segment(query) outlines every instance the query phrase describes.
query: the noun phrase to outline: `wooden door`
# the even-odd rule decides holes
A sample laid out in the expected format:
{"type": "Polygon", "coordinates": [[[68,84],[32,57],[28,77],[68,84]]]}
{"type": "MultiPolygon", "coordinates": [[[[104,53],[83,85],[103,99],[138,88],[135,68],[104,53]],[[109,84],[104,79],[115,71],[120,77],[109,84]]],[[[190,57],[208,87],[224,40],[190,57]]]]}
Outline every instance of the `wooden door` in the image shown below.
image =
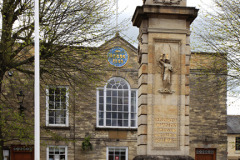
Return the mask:
{"type": "Polygon", "coordinates": [[[12,145],[11,148],[11,160],[34,160],[34,149],[32,145],[31,146],[17,145],[12,145]]]}
{"type": "Polygon", "coordinates": [[[202,148],[198,149],[200,148],[196,149],[195,154],[196,152],[195,156],[195,160],[216,160],[216,149],[200,149],[202,148]]]}
{"type": "Polygon", "coordinates": [[[28,153],[24,152],[26,153],[22,152],[24,153],[14,153],[14,155],[13,159],[16,160],[33,160],[34,157],[32,157],[32,153],[28,153]]]}

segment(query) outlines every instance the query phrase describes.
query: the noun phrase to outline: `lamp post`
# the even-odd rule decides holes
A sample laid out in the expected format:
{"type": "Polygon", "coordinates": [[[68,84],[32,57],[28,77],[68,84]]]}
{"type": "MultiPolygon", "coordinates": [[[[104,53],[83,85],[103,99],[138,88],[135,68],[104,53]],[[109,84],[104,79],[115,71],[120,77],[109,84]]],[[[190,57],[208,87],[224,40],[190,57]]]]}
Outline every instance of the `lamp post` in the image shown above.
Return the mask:
{"type": "Polygon", "coordinates": [[[17,94],[18,101],[20,105],[20,107],[18,108],[20,111],[20,115],[22,115],[22,113],[25,108],[23,106],[23,101],[25,96],[22,91],[18,91],[20,92],[17,94]]]}

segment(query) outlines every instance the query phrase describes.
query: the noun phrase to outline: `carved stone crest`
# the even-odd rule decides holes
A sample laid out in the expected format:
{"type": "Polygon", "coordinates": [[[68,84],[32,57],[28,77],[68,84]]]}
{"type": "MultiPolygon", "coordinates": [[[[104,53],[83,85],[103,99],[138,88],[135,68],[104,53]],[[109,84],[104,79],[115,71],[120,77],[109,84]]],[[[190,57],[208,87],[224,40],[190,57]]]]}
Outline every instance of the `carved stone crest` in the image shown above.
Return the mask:
{"type": "Polygon", "coordinates": [[[171,4],[181,4],[179,3],[183,0],[153,0],[155,3],[168,4],[168,5],[171,4]]]}

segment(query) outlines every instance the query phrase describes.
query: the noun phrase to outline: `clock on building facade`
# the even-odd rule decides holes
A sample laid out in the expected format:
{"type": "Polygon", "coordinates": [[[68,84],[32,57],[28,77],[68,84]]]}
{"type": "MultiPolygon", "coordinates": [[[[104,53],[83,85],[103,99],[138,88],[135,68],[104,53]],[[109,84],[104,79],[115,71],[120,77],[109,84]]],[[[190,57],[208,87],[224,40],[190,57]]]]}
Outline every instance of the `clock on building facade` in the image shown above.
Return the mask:
{"type": "Polygon", "coordinates": [[[117,46],[109,50],[108,55],[107,53],[108,58],[108,62],[112,65],[116,67],[122,67],[127,63],[128,59],[128,54],[125,49],[124,49],[121,47],[117,46]]]}

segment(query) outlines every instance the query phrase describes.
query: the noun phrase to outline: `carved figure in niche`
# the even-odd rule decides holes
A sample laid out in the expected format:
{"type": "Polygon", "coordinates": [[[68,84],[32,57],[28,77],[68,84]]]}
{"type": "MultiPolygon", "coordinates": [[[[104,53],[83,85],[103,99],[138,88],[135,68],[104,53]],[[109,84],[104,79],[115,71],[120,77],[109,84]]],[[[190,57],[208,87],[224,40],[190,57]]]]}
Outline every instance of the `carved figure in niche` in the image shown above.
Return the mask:
{"type": "Polygon", "coordinates": [[[161,68],[163,65],[163,71],[164,69],[162,77],[163,83],[163,90],[159,90],[160,93],[173,93],[175,92],[170,89],[171,87],[171,74],[174,70],[172,66],[170,61],[169,56],[168,54],[161,54],[160,59],[158,61],[161,68]]]}

